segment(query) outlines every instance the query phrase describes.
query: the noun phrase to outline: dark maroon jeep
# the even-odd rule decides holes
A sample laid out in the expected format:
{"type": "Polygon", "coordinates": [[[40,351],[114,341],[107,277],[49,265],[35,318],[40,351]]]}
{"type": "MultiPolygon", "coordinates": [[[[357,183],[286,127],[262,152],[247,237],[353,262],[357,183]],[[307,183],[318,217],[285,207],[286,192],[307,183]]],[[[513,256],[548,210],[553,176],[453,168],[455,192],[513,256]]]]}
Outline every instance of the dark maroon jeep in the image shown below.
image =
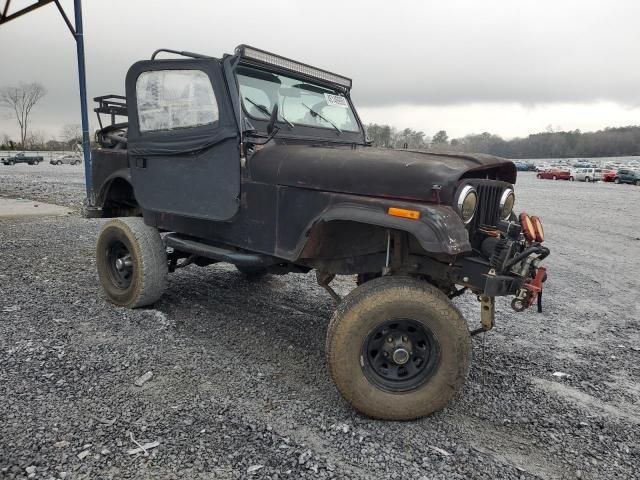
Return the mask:
{"type": "Polygon", "coordinates": [[[108,300],[131,309],[151,304],[162,296],[168,273],[190,265],[206,266],[218,262],[233,263],[242,274],[253,277],[315,270],[318,282],[339,303],[328,328],[326,349],[329,371],[343,397],[361,412],[382,419],[412,419],[442,409],[465,381],[471,355],[471,335],[493,328],[495,296],[512,296],[514,310],[523,310],[539,300],[546,270],[539,263],[548,255],[539,218],[514,214],[516,168],[511,161],[485,155],[453,154],[373,148],[367,140],[362,123],[350,98],[351,79],[245,45],[219,59],[193,53],[159,50],[150,59],[133,64],[126,77],[126,98],[113,95],[96,98],[98,118],[106,114],[112,119],[95,133],[99,147],[93,151],[93,191],[89,200],[89,213],[112,219],[103,225],[97,244],[97,271],[108,300]],[[451,299],[468,290],[476,294],[480,305],[480,327],[471,331],[451,299]],[[343,299],[330,286],[335,275],[354,275],[358,286],[343,299]],[[158,52],[177,54],[180,58],[158,59],[158,52]]]}

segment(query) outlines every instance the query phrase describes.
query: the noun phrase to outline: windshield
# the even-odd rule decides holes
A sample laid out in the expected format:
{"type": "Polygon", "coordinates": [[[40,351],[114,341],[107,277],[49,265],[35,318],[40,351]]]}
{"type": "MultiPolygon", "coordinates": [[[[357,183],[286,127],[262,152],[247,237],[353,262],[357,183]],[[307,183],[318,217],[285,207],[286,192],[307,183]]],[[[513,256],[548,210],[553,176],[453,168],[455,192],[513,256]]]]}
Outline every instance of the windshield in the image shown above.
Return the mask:
{"type": "Polygon", "coordinates": [[[243,66],[237,68],[237,77],[240,89],[240,93],[245,111],[254,119],[268,120],[269,116],[266,112],[271,112],[276,102],[278,106],[278,120],[294,126],[299,125],[350,132],[359,132],[359,127],[354,114],[346,98],[337,91],[329,88],[290,77],[243,66]]]}

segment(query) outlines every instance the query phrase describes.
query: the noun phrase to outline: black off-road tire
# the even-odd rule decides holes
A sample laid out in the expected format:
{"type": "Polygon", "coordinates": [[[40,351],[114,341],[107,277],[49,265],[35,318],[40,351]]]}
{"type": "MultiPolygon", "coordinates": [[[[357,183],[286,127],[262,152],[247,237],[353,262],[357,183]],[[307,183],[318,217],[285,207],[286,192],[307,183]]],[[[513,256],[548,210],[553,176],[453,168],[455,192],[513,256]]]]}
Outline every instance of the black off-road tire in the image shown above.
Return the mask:
{"type": "Polygon", "coordinates": [[[445,407],[465,382],[471,359],[472,345],[467,325],[461,313],[441,291],[426,282],[406,277],[382,277],[367,282],[353,291],[340,303],[331,320],[327,335],[326,355],[330,374],[340,393],[354,408],[371,417],[388,420],[410,420],[428,415],[445,407]],[[364,346],[372,334],[379,328],[396,319],[406,319],[430,331],[436,341],[438,358],[429,376],[415,387],[402,391],[391,391],[370,380],[372,373],[365,373],[364,346]]]}
{"type": "Polygon", "coordinates": [[[249,280],[253,281],[258,280],[267,276],[268,276],[268,272],[266,268],[262,267],[254,267],[242,266],[236,265],[236,269],[240,272],[249,280]]]}
{"type": "Polygon", "coordinates": [[[98,237],[96,253],[98,277],[108,300],[117,305],[132,308],[143,307],[154,303],[160,298],[166,288],[168,271],[168,267],[165,246],[156,228],[146,225],[141,217],[120,217],[108,221],[101,229],[98,237]],[[123,287],[114,280],[114,271],[109,259],[109,250],[117,245],[125,247],[129,251],[132,269],[128,286],[123,287]]]}

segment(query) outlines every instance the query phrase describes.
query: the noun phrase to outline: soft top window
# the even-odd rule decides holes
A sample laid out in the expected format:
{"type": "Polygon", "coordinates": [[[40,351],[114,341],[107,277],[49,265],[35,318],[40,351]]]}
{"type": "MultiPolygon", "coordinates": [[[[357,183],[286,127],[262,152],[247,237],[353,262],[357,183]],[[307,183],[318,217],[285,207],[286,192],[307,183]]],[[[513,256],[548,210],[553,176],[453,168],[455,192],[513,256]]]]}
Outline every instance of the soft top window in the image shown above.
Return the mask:
{"type": "Polygon", "coordinates": [[[219,120],[219,114],[218,105],[210,79],[205,72],[198,70],[155,70],[141,73],[138,77],[136,83],[136,91],[139,128],[141,132],[187,128],[210,124],[219,120]]]}

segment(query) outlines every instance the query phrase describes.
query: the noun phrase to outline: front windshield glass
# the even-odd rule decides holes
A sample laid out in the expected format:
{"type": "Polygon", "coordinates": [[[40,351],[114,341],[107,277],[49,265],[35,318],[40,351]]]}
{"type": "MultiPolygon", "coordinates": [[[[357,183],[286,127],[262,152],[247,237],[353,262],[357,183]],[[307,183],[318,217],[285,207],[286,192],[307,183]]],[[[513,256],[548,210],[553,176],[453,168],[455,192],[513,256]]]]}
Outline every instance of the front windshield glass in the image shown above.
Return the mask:
{"type": "Polygon", "coordinates": [[[346,98],[337,91],[329,88],[290,77],[243,66],[237,68],[237,78],[245,111],[254,119],[267,120],[276,102],[278,106],[278,120],[294,126],[298,125],[352,132],[358,132],[359,128],[354,114],[346,98]]]}

